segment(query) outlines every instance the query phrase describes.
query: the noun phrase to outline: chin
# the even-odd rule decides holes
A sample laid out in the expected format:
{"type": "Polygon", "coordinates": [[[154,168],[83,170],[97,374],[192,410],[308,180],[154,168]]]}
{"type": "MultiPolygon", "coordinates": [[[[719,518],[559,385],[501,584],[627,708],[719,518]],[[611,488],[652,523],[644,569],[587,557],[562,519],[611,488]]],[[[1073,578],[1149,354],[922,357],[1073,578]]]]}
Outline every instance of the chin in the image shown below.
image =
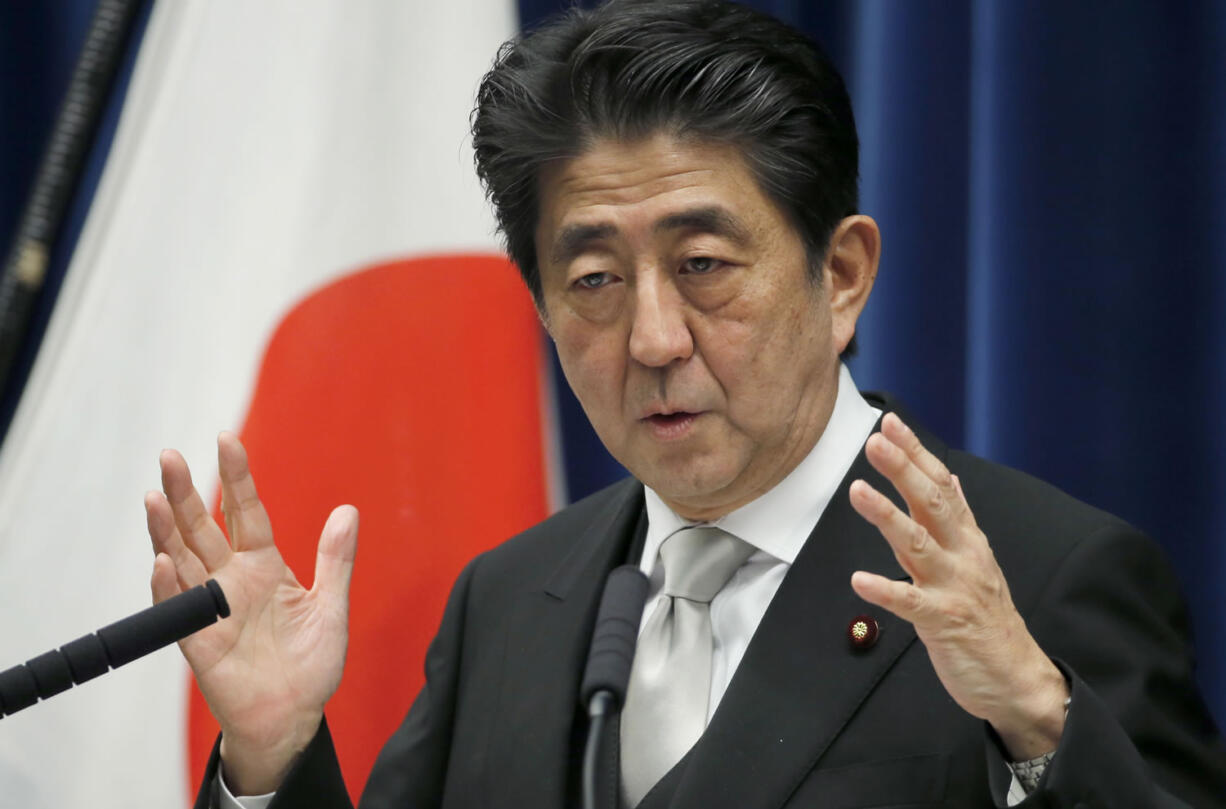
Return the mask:
{"type": "Polygon", "coordinates": [[[726,468],[695,468],[692,462],[686,464],[662,465],[653,469],[651,476],[635,475],[676,509],[677,504],[698,509],[710,508],[716,505],[729,489],[735,480],[736,475],[726,468]]]}

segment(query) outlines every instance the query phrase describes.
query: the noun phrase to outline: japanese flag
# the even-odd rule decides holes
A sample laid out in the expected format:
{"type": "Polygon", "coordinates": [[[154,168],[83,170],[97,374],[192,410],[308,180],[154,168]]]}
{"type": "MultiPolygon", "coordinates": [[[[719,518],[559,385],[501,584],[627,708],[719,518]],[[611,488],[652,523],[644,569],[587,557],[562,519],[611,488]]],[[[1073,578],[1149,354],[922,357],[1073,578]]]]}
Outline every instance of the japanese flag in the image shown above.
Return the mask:
{"type": "MultiPolygon", "coordinates": [[[[183,451],[206,498],[216,497],[214,436],[221,428],[240,430],[280,548],[304,586],[310,586],[318,531],[332,506],[351,502],[362,512],[346,676],[328,711],[350,792],[359,794],[378,747],[398,723],[422,682],[421,661],[451,582],[467,558],[543,517],[547,511],[542,342],[531,300],[495,240],[494,228],[472,169],[467,123],[477,83],[515,24],[513,5],[497,0],[338,3],[331,0],[179,0],[154,6],[111,152],[43,345],[0,457],[0,667],[20,662],[148,605],[152,555],[143,524],[142,493],[158,486],[157,453],[168,445],[183,451]]],[[[4,805],[31,809],[187,806],[216,730],[176,649],[168,649],[0,721],[0,790],[4,805]]]]}

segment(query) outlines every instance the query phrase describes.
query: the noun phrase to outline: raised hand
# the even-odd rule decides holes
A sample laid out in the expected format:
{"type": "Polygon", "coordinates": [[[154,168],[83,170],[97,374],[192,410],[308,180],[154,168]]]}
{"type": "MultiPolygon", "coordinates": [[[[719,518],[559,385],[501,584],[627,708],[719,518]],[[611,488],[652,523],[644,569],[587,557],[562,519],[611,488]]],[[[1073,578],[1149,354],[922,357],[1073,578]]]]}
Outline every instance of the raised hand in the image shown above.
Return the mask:
{"type": "Polygon", "coordinates": [[[850,583],[858,595],[913,624],[945,689],[964,710],[991,723],[1015,761],[1030,759],[1055,749],[1062,734],[1068,688],[1063,676],[1034,640],[1011,600],[1009,589],[983,532],[979,528],[955,477],[892,412],[883,418],[882,432],[872,435],[866,445],[867,460],[900,492],[910,513],[906,514],[864,480],[853,482],[850,492],[852,506],[881,532],[912,582],[896,581],[865,571],[854,572],[850,583]]]}
{"type": "Polygon", "coordinates": [[[165,450],[160,457],[163,491],[146,494],[147,524],[156,554],[151,583],[155,603],[214,577],[222,587],[231,608],[231,616],[179,643],[210,708],[222,727],[222,754],[227,782],[234,794],[259,794],[275,790],[319,727],[324,705],[340,683],[347,642],[348,590],[356,549],[358,516],[353,506],[339,506],[328,517],[319,541],[314,584],[310,590],[301,587],[275,547],[269,518],[257,495],[243,447],[234,434],[222,433],[218,439],[218,461],[222,490],[222,507],[230,542],[215,523],[193,485],[187,465],[178,451],[165,450]]]}

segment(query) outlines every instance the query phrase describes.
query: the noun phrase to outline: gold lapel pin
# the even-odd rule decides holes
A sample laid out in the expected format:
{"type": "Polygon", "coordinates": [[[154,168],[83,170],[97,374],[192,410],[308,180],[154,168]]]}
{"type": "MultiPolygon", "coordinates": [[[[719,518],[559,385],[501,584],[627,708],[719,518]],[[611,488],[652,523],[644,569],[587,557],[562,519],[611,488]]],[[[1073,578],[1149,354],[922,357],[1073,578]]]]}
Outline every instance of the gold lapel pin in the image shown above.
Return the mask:
{"type": "Polygon", "coordinates": [[[874,617],[867,615],[859,615],[850,622],[847,632],[849,640],[853,648],[857,650],[866,650],[872,647],[877,641],[879,634],[879,625],[874,617]]]}

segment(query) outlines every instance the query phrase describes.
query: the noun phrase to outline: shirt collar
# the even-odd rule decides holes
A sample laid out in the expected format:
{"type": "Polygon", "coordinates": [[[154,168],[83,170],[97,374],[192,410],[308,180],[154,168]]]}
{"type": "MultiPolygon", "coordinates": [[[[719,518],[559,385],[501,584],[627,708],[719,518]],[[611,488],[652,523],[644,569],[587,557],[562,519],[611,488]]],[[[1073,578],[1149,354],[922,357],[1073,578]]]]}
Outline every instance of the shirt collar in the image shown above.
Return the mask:
{"type": "MultiPolygon", "coordinates": [[[[841,365],[835,404],[826,428],[808,455],[778,484],[758,498],[711,523],[785,563],[792,564],[871,432],[881,412],[861,397],[846,366],[841,365]]],[[[650,577],[661,544],[670,535],[681,528],[698,524],[684,519],[671,510],[652,488],[644,487],[648,526],[640,568],[650,577]]]]}

